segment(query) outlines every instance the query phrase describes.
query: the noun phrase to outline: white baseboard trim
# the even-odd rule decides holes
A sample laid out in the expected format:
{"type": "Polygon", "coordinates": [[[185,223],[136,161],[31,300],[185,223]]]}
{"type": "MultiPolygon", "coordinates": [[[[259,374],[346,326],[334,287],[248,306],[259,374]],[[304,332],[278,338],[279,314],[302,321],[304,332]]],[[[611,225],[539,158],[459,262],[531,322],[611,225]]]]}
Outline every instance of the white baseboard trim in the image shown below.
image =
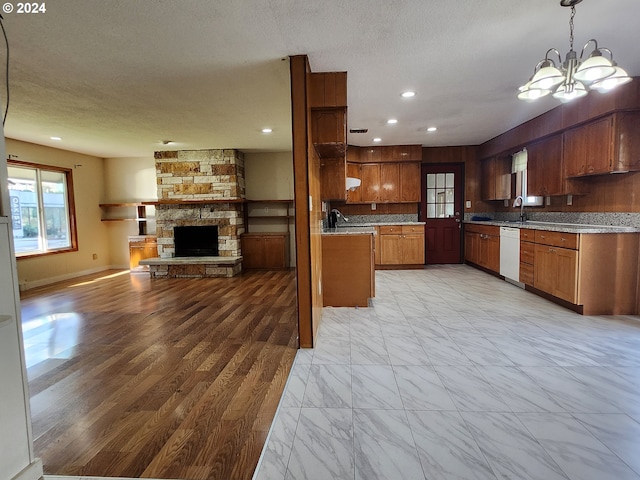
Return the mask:
{"type": "Polygon", "coordinates": [[[43,478],[43,467],[42,462],[38,457],[29,465],[15,476],[14,476],[12,480],[38,480],[43,478]]]}
{"type": "Polygon", "coordinates": [[[100,272],[113,269],[122,270],[120,269],[128,270],[129,266],[111,265],[91,269],[74,272],[49,278],[31,281],[19,281],[19,287],[20,291],[24,291],[39,287],[40,287],[75,278],[100,272]]]}

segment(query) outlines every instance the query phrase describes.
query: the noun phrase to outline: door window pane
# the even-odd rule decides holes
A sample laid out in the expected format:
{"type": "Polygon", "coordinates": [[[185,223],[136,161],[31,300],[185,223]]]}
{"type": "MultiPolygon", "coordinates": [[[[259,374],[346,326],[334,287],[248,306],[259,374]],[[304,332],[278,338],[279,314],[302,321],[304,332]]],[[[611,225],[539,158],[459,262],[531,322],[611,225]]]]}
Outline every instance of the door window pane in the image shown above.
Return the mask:
{"type": "Polygon", "coordinates": [[[454,215],[455,207],[454,208],[455,190],[455,173],[438,173],[436,174],[427,174],[427,218],[446,218],[454,215]]]}

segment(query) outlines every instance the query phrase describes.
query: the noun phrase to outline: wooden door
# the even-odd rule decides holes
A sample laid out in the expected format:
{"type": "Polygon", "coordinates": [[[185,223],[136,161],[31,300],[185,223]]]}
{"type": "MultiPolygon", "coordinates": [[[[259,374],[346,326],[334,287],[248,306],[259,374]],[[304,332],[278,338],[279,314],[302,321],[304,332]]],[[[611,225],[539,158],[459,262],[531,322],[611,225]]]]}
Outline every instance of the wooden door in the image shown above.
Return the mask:
{"type": "Polygon", "coordinates": [[[464,164],[426,164],[422,166],[421,178],[422,188],[421,197],[420,220],[426,222],[425,231],[426,264],[450,264],[462,262],[461,247],[462,230],[461,226],[463,207],[463,184],[464,164]]]}

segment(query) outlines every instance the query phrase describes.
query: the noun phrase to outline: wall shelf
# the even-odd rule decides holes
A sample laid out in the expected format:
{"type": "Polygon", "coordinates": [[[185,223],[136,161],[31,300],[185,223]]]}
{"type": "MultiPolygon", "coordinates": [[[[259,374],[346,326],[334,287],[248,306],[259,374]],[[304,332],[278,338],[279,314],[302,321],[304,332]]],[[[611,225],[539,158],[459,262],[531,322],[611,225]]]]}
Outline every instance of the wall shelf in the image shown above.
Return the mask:
{"type": "Polygon", "coordinates": [[[147,235],[147,207],[152,202],[122,202],[120,203],[102,203],[98,206],[103,210],[101,222],[137,222],[138,226],[138,235],[147,235]]]}

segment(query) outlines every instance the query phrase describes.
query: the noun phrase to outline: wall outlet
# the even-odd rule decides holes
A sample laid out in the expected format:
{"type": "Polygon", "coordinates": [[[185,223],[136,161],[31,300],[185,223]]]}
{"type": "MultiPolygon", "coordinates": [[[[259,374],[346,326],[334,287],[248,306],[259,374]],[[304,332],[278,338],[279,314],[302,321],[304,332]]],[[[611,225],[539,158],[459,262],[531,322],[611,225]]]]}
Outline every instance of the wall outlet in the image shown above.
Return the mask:
{"type": "Polygon", "coordinates": [[[93,255],[92,253],[92,256],[93,260],[97,260],[98,256],[95,252],[93,255]]]}
{"type": "Polygon", "coordinates": [[[569,206],[571,206],[573,203],[572,199],[572,195],[570,194],[567,195],[567,200],[566,204],[569,206]]]}
{"type": "Polygon", "coordinates": [[[467,208],[471,208],[472,204],[470,200],[467,200],[465,204],[466,209],[467,208]]]}
{"type": "Polygon", "coordinates": [[[373,211],[377,209],[377,207],[376,203],[372,203],[371,206],[371,210],[373,211]]]}
{"type": "Polygon", "coordinates": [[[505,199],[503,203],[503,204],[505,207],[509,207],[509,200],[507,199],[505,199]]]}

